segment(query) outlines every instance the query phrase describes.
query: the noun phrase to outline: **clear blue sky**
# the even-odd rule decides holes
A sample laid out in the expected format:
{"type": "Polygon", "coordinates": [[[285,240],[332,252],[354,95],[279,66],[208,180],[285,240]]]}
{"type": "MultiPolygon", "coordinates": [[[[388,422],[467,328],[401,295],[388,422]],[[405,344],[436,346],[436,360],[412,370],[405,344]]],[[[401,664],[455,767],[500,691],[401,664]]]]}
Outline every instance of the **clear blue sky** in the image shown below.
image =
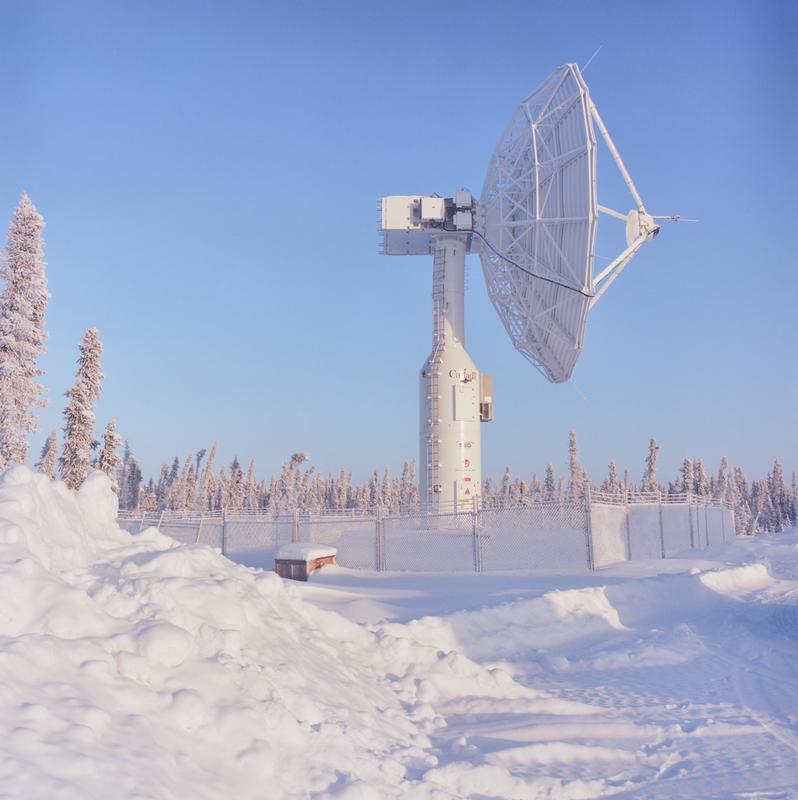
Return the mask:
{"type": "MultiPolygon", "coordinates": [[[[379,257],[375,201],[382,194],[479,191],[492,149],[518,101],[557,66],[568,61],[584,63],[599,44],[605,48],[586,74],[592,93],[651,211],[697,217],[701,224],[670,226],[646,248],[594,311],[588,323],[585,349],[570,385],[551,386],[514,351],[487,298],[478,259],[470,257],[466,336],[476,364],[495,378],[496,421],[483,428],[486,473],[542,471],[549,460],[564,469],[568,430],[577,430],[586,467],[599,480],[610,458],[640,476],[649,436],[661,441],[661,477],[670,477],[685,455],[704,458],[713,469],[724,453],[752,474],[762,474],[779,455],[788,470],[798,466],[796,187],[798,7],[794,2],[352,3],[144,2],[0,2],[3,46],[0,50],[0,212],[6,221],[25,189],[47,219],[50,349],[44,361],[51,396],[34,449],[60,417],[83,330],[97,324],[104,344],[106,381],[97,422],[114,417],[149,475],[165,461],[219,441],[223,460],[256,458],[261,472],[270,473],[292,452],[305,449],[322,472],[346,465],[361,479],[369,469],[417,457],[417,373],[430,347],[430,261],[379,257]]],[[[607,169],[600,174],[600,200],[615,191],[607,169]]]]}

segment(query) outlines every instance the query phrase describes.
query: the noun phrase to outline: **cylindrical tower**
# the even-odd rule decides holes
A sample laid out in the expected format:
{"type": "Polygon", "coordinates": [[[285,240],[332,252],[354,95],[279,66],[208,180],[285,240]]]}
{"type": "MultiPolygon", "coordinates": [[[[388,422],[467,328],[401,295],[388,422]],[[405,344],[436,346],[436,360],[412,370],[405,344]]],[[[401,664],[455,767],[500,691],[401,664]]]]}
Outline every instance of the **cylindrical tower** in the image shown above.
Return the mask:
{"type": "Polygon", "coordinates": [[[480,397],[480,377],[475,365],[465,348],[464,335],[464,280],[467,245],[466,237],[442,232],[432,235],[432,248],[434,259],[432,295],[433,303],[433,332],[432,351],[422,367],[420,381],[420,434],[419,485],[422,510],[429,512],[442,512],[473,508],[474,499],[481,493],[480,397]]]}

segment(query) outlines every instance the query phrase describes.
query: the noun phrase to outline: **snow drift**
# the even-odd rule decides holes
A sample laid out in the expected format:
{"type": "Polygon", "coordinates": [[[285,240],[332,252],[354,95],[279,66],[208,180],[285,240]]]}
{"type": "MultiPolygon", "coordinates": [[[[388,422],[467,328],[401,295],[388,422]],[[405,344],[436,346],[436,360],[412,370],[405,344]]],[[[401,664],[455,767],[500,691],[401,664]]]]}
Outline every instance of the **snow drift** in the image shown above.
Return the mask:
{"type": "MultiPolygon", "coordinates": [[[[99,472],[92,473],[77,493],[17,465],[0,477],[0,592],[0,796],[19,798],[208,798],[393,797],[446,798],[460,795],[465,785],[483,785],[469,764],[449,763],[442,772],[429,737],[447,724],[438,709],[450,704],[500,701],[530,705],[556,702],[518,684],[500,670],[487,670],[460,654],[418,641],[400,626],[365,628],[302,601],[298,590],[273,574],[235,565],[210,547],[178,544],[153,528],[133,537],[116,527],[116,500],[108,480],[99,472]]],[[[505,765],[489,766],[493,796],[586,796],[598,788],[547,779],[545,787],[513,776],[505,765]]]]}

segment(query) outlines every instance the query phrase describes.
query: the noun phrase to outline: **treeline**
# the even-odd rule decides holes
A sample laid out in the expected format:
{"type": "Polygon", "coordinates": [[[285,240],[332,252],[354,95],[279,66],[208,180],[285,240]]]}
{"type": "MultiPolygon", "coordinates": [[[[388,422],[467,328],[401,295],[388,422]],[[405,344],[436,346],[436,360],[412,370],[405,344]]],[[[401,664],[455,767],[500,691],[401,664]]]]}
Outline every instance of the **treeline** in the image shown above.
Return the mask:
{"type": "MultiPolygon", "coordinates": [[[[282,467],[279,475],[261,479],[252,460],[245,471],[237,456],[229,467],[217,464],[217,447],[215,443],[208,455],[205,449],[162,466],[158,479],[144,481],[138,464],[127,446],[118,476],[121,508],[144,512],[168,511],[187,515],[226,510],[246,510],[277,514],[297,509],[308,512],[379,509],[388,514],[416,511],[420,503],[415,478],[415,462],[405,462],[400,476],[392,477],[388,469],[373,472],[366,482],[354,485],[351,473],[342,468],[336,476],[318,474],[313,466],[304,466],[308,460],[306,453],[295,453],[282,467]]],[[[528,481],[512,475],[508,466],[497,485],[490,476],[483,481],[481,502],[484,507],[522,507],[545,501],[582,502],[587,491],[623,498],[625,493],[662,493],[672,496],[688,494],[697,499],[711,498],[723,501],[734,507],[738,532],[779,531],[798,523],[798,478],[793,471],[791,486],[787,487],[779,460],[765,478],[749,481],[740,467],[732,467],[724,456],[717,470],[709,473],[702,459],[685,458],[678,474],[663,484],[656,475],[660,446],[652,438],[640,481],[633,481],[627,469],[620,475],[613,461],[608,466],[607,476],[598,484],[590,480],[579,459],[576,434],[569,436],[569,475],[558,478],[552,464],[548,464],[541,479],[535,474],[528,481]]]]}
{"type": "Polygon", "coordinates": [[[205,449],[189,455],[181,462],[176,456],[170,465],[163,464],[157,481],[151,478],[144,484],[139,465],[126,445],[119,474],[120,508],[148,512],[170,511],[189,514],[226,510],[246,510],[281,513],[297,509],[310,512],[352,509],[366,510],[380,507],[393,514],[418,507],[418,493],[414,481],[414,462],[405,462],[401,476],[392,478],[387,466],[381,476],[375,471],[365,484],[353,485],[351,473],[341,469],[336,477],[317,473],[314,467],[302,468],[308,457],[305,453],[294,453],[282,467],[280,474],[264,480],[257,477],[255,462],[250,460],[246,473],[236,456],[228,468],[216,464],[217,447],[214,443],[207,457],[205,449]]]}
{"type": "Polygon", "coordinates": [[[606,475],[598,485],[590,479],[579,460],[576,436],[572,431],[569,437],[569,473],[567,478],[557,478],[552,464],[547,465],[542,482],[535,474],[528,482],[519,477],[513,478],[508,466],[497,489],[489,477],[484,481],[483,502],[484,506],[499,505],[522,506],[547,500],[582,501],[589,486],[591,492],[622,498],[626,494],[660,493],[671,497],[689,495],[695,499],[708,498],[725,502],[735,510],[735,525],[739,534],[748,534],[759,531],[776,532],[798,525],[798,474],[794,470],[788,487],[781,462],[776,459],[770,472],[763,478],[749,481],[741,467],[731,465],[724,455],[716,471],[709,472],[702,459],[684,458],[679,472],[671,479],[663,483],[658,477],[657,464],[660,448],[655,439],[651,439],[640,481],[633,480],[626,468],[620,476],[614,461],[609,463],[606,475]]]}

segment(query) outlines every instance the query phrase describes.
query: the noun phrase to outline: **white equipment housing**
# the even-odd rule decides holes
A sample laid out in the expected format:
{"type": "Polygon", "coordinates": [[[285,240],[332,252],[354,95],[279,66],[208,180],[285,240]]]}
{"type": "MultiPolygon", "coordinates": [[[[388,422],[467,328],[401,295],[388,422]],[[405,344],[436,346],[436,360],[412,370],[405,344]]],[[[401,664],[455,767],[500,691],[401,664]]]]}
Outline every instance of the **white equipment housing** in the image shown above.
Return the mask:
{"type": "Polygon", "coordinates": [[[464,331],[464,259],[473,248],[481,258],[488,294],[516,349],[553,383],[568,381],[582,349],[587,314],[646,241],[656,236],[660,229],[646,208],[594,104],[577,64],[568,64],[559,68],[520,103],[491,158],[479,204],[465,188],[447,199],[434,195],[387,196],[381,199],[382,252],[387,255],[433,255],[433,348],[420,373],[420,500],[424,511],[439,512],[476,508],[482,487],[480,422],[493,419],[491,378],[480,374],[466,350],[464,331]],[[595,122],[636,206],[626,215],[598,204],[595,122]],[[598,275],[594,275],[595,244],[599,212],[624,221],[627,246],[598,275]]]}

